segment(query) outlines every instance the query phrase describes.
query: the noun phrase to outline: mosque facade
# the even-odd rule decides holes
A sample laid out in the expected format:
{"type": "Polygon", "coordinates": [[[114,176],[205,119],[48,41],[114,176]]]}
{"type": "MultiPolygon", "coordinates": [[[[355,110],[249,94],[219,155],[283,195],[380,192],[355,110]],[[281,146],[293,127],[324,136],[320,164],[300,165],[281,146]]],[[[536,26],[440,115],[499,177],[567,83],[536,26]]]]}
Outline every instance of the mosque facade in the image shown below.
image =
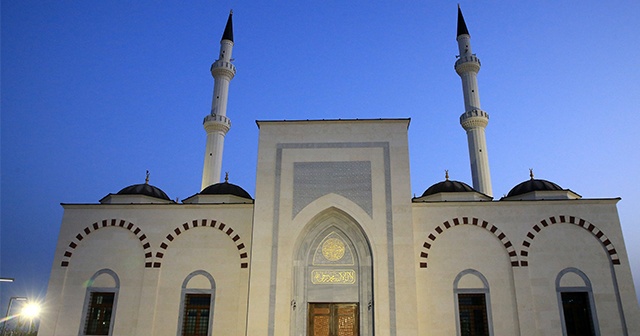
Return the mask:
{"type": "Polygon", "coordinates": [[[588,199],[546,180],[531,178],[514,187],[505,198],[493,199],[485,130],[490,117],[480,106],[476,76],[482,64],[471,48],[469,32],[459,9],[457,33],[459,55],[454,67],[462,81],[465,110],[459,120],[467,135],[473,186],[448,178],[430,187],[419,197],[411,197],[408,139],[409,119],[260,121],[255,196],[220,176],[224,139],[232,124],[226,114],[229,86],[237,70],[232,63],[233,33],[231,13],[222,38],[219,57],[210,68],[215,82],[211,112],[205,118],[206,144],[201,192],[179,202],[172,201],[162,190],[148,183],[129,186],[92,204],[63,204],[64,212],[46,299],[48,311],[41,321],[39,335],[264,335],[268,336],[443,335],[640,335],[640,314],[616,205],[620,198],[588,199]]]}

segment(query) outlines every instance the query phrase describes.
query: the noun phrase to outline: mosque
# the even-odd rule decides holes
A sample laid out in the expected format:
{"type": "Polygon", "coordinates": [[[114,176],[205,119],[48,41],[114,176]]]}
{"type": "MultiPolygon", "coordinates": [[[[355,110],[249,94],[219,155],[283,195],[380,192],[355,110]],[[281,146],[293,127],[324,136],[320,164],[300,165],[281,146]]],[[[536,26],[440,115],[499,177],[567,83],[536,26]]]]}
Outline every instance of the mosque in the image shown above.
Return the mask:
{"type": "Polygon", "coordinates": [[[420,197],[411,197],[408,137],[409,119],[258,121],[259,135],[255,196],[220,176],[224,139],[232,124],[226,114],[229,86],[237,71],[231,59],[234,42],[231,13],[221,40],[219,57],[211,66],[214,88],[211,111],[203,120],[206,138],[201,191],[179,202],[171,200],[162,190],[148,183],[133,185],[105,196],[96,204],[63,204],[64,212],[46,299],[49,312],[41,322],[39,335],[192,335],[339,336],[367,335],[396,336],[427,335],[640,335],[640,313],[616,206],[620,198],[588,199],[549,181],[532,177],[514,187],[505,197],[494,200],[485,132],[490,116],[480,108],[477,75],[482,63],[472,50],[469,31],[458,8],[457,38],[459,53],[454,67],[462,82],[465,110],[459,121],[467,135],[473,186],[448,178],[427,188],[420,197]]]}

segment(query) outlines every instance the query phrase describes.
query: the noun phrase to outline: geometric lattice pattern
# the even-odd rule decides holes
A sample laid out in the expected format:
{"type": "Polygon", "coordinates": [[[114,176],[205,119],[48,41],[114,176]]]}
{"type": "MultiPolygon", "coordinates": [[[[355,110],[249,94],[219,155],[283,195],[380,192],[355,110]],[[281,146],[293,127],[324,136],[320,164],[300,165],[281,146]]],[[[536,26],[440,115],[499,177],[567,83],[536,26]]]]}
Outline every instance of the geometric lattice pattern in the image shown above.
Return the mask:
{"type": "Polygon", "coordinates": [[[186,222],[174,229],[172,233],[168,234],[165,239],[160,245],[160,251],[156,253],[156,260],[153,264],[153,267],[160,267],[164,253],[172,241],[183,232],[198,227],[206,227],[215,228],[226,234],[236,245],[241,260],[240,267],[243,268],[248,268],[248,254],[245,248],[245,244],[241,241],[241,237],[237,234],[234,234],[234,230],[229,226],[224,223],[213,220],[202,219],[201,221],[194,220],[190,222],[186,222]]]}
{"type": "Polygon", "coordinates": [[[427,268],[427,261],[430,249],[432,245],[439,235],[443,233],[446,230],[459,225],[474,225],[485,229],[491,233],[499,239],[509,255],[512,267],[518,267],[519,265],[517,253],[513,245],[503,232],[493,225],[484,220],[482,221],[477,218],[462,217],[460,218],[454,218],[450,221],[445,221],[442,225],[438,226],[428,235],[428,239],[423,244],[423,250],[420,255],[420,268],[427,268]]]}
{"type": "Polygon", "coordinates": [[[553,216],[543,220],[538,224],[534,225],[531,230],[527,233],[526,237],[522,244],[522,249],[520,253],[520,266],[524,267],[528,266],[528,256],[530,247],[538,232],[551,225],[560,224],[570,224],[575,225],[588,231],[597,238],[607,251],[609,259],[610,259],[613,265],[619,265],[620,263],[619,257],[615,248],[611,242],[605,234],[593,224],[583,219],[572,216],[560,215],[562,216],[553,216]]]}
{"type": "Polygon", "coordinates": [[[351,200],[372,216],[372,188],[371,165],[370,161],[325,161],[321,162],[294,162],[293,201],[292,217],[295,217],[303,208],[317,199],[327,194],[334,193],[351,200]]]}

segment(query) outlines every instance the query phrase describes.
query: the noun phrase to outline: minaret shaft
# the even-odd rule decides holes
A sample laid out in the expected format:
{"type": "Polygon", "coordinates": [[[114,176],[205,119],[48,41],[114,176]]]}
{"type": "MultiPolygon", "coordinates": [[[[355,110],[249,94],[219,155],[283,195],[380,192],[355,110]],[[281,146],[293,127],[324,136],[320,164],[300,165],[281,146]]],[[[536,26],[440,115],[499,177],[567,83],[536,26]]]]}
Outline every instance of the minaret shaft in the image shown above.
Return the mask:
{"type": "Polygon", "coordinates": [[[222,167],[222,161],[225,137],[231,126],[230,119],[226,117],[227,106],[230,81],[232,80],[236,72],[236,68],[231,62],[232,49],[234,44],[233,40],[232,21],[232,14],[230,14],[227,23],[221,42],[219,57],[211,66],[211,73],[214,79],[214,85],[211,109],[211,113],[204,118],[203,125],[207,134],[201,190],[213,184],[220,182],[222,167]]]}
{"type": "Polygon", "coordinates": [[[214,86],[212,102],[211,109],[211,115],[222,115],[226,116],[226,112],[228,101],[228,97],[230,81],[229,77],[222,76],[214,77],[214,86]]]}
{"type": "Polygon", "coordinates": [[[462,80],[463,92],[465,107],[465,111],[469,111],[475,109],[480,109],[480,101],[478,91],[478,85],[477,78],[476,74],[468,72],[463,72],[460,76],[462,80]]]}
{"type": "Polygon", "coordinates": [[[210,185],[220,182],[220,178],[222,167],[222,160],[217,159],[223,156],[224,140],[226,133],[225,131],[213,131],[211,132],[207,132],[207,138],[205,154],[205,160],[203,172],[203,177],[201,190],[210,185]]]}
{"type": "Polygon", "coordinates": [[[492,196],[492,189],[489,171],[489,165],[487,151],[485,132],[484,127],[476,127],[468,130],[467,134],[470,162],[472,173],[472,181],[474,189],[475,189],[489,196],[492,196]]]}
{"type": "Polygon", "coordinates": [[[458,59],[455,64],[455,69],[461,79],[464,99],[465,111],[460,118],[461,125],[465,130],[467,134],[470,162],[474,190],[475,189],[489,196],[492,196],[492,189],[485,132],[485,129],[489,121],[489,117],[487,113],[481,109],[478,88],[477,75],[481,66],[480,61],[472,51],[469,34],[460,9],[458,7],[458,34],[457,38],[459,53],[458,59]]]}

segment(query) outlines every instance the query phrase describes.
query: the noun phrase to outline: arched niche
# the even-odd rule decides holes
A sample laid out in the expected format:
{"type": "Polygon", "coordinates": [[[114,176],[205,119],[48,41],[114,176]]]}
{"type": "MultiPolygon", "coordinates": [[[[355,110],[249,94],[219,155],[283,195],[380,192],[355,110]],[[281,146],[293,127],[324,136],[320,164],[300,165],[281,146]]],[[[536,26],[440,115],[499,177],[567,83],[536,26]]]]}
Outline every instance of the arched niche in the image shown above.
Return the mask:
{"type": "Polygon", "coordinates": [[[291,328],[291,335],[308,335],[316,320],[328,318],[331,323],[340,311],[353,311],[353,318],[341,316],[340,318],[352,320],[360,335],[373,335],[373,306],[374,308],[372,255],[369,242],[361,227],[353,218],[336,208],[329,208],[311,220],[302,231],[295,245],[293,263],[293,290],[291,304],[292,319],[291,328]],[[316,309],[327,310],[328,316],[315,316],[316,309]]]}

